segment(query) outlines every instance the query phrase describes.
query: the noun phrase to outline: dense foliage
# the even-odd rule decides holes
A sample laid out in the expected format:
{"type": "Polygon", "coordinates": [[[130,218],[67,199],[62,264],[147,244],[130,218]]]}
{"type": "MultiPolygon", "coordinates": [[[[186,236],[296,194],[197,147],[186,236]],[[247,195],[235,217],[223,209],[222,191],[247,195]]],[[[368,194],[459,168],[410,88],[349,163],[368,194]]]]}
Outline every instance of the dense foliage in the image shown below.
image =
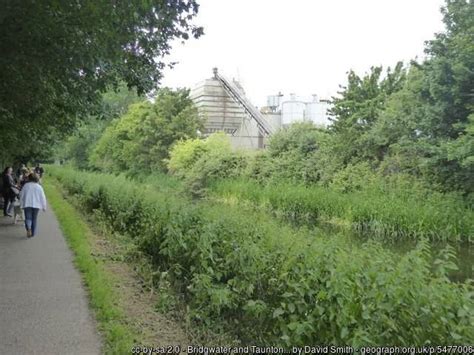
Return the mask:
{"type": "Polygon", "coordinates": [[[167,160],[167,166],[169,173],[175,175],[180,178],[184,179],[189,192],[193,195],[199,197],[203,196],[207,187],[212,180],[218,178],[227,178],[239,175],[247,163],[248,154],[241,152],[235,152],[232,150],[229,138],[223,133],[218,133],[212,135],[205,139],[196,139],[177,142],[172,148],[170,152],[170,159],[167,160]]]}
{"type": "Polygon", "coordinates": [[[80,123],[74,133],[66,138],[63,142],[56,147],[54,154],[55,159],[62,161],[66,161],[76,167],[82,169],[87,169],[92,167],[90,160],[95,145],[102,135],[105,129],[113,119],[117,119],[124,115],[131,104],[140,102],[144,99],[139,97],[134,90],[129,90],[123,83],[117,90],[112,90],[107,92],[102,95],[100,110],[94,115],[90,115],[80,123]]]}
{"type": "Polygon", "coordinates": [[[372,130],[380,118],[389,97],[402,88],[405,80],[405,72],[402,67],[402,63],[398,63],[393,72],[389,68],[386,75],[382,79],[382,67],[371,68],[371,72],[362,78],[352,71],[349,72],[347,85],[337,98],[334,98],[331,113],[334,117],[331,130],[335,132],[334,151],[343,164],[347,164],[351,162],[378,160],[383,160],[387,148],[377,143],[372,130]]]}
{"type": "Polygon", "coordinates": [[[329,237],[304,230],[296,230],[272,220],[265,214],[245,210],[241,207],[202,201],[195,204],[170,192],[160,191],[160,186],[137,186],[133,181],[111,175],[80,172],[64,168],[47,167],[69,193],[77,195],[86,211],[96,213],[117,232],[128,235],[150,257],[158,271],[155,275],[167,275],[180,293],[185,295],[193,320],[197,324],[205,323],[217,329],[222,327],[238,336],[244,344],[305,345],[309,344],[376,345],[470,344],[474,338],[472,325],[474,308],[471,284],[452,284],[445,275],[452,266],[453,251],[449,248],[440,253],[434,272],[430,268],[431,250],[424,240],[412,251],[400,257],[371,242],[359,247],[351,245],[338,235],[329,237]]]}
{"type": "Polygon", "coordinates": [[[153,104],[147,101],[131,105],[125,115],[115,120],[107,127],[95,146],[90,157],[92,165],[101,169],[118,172],[126,170],[133,170],[137,172],[149,172],[163,169],[170,148],[176,141],[196,137],[201,126],[202,122],[190,98],[188,90],[178,90],[160,89],[153,104]]]}
{"type": "Polygon", "coordinates": [[[41,151],[23,143],[26,137],[42,149],[42,142],[50,143],[74,126],[77,117],[89,113],[100,97],[99,93],[123,81],[130,87],[136,88],[139,94],[149,92],[157,87],[166,63],[164,57],[170,52],[170,42],[174,39],[186,40],[190,36],[199,37],[202,33],[202,28],[192,25],[192,21],[198,10],[198,4],[193,0],[161,1],[116,1],[94,0],[81,1],[25,0],[20,1],[0,0],[0,124],[2,128],[2,139],[0,143],[0,153],[6,157],[17,154],[23,154],[22,147],[26,147],[24,152],[30,155],[41,151]]]}
{"type": "Polygon", "coordinates": [[[347,86],[334,101],[332,112],[334,116],[333,126],[337,159],[342,159],[343,163],[367,161],[376,166],[382,165],[387,172],[409,172],[441,187],[446,190],[458,190],[468,194],[474,192],[474,142],[472,134],[474,107],[474,3],[469,0],[448,0],[443,10],[446,32],[437,34],[435,39],[428,42],[425,50],[429,58],[421,63],[413,62],[404,71],[399,64],[381,80],[380,76],[381,68],[374,68],[363,79],[351,72],[347,86]]]}
{"type": "Polygon", "coordinates": [[[474,211],[456,194],[434,192],[408,175],[396,174],[385,177],[381,172],[376,173],[369,166],[362,163],[351,165],[334,173],[324,186],[320,184],[305,184],[310,176],[316,180],[320,171],[329,167],[305,165],[308,161],[304,153],[310,151],[314,160],[318,155],[318,143],[324,140],[325,134],[316,129],[311,132],[306,124],[301,126],[296,125],[272,138],[277,144],[271,145],[268,153],[258,154],[232,151],[228,140],[224,135],[212,136],[205,140],[188,140],[176,144],[171,152],[167,167],[176,176],[184,180],[189,191],[196,195],[206,192],[213,197],[246,202],[280,213],[295,221],[313,224],[323,221],[348,224],[355,229],[385,239],[415,238],[426,237],[435,240],[457,240],[472,241],[474,237],[474,211]]]}

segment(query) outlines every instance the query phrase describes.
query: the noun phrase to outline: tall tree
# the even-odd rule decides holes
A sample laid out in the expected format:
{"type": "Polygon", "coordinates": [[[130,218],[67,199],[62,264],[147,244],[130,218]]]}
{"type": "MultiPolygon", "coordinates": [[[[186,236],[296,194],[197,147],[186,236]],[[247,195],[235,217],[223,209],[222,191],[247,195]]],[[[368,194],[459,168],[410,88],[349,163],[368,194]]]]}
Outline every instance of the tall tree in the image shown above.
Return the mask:
{"type": "Polygon", "coordinates": [[[334,147],[335,151],[342,159],[344,164],[362,160],[382,160],[386,150],[385,145],[379,145],[374,142],[370,133],[384,109],[388,98],[394,93],[401,89],[405,80],[405,69],[400,61],[393,70],[389,67],[384,77],[382,67],[372,67],[369,73],[361,78],[351,70],[348,75],[348,83],[346,87],[342,87],[339,97],[333,98],[333,106],[330,112],[333,117],[333,123],[329,130],[335,133],[334,147]]]}
{"type": "Polygon", "coordinates": [[[402,170],[415,171],[431,181],[441,185],[448,189],[458,189],[468,193],[474,191],[474,166],[470,163],[474,158],[474,145],[472,133],[472,122],[469,118],[474,114],[474,2],[465,0],[448,0],[442,11],[446,28],[445,32],[437,34],[435,38],[427,43],[426,50],[428,57],[423,63],[413,63],[407,82],[403,89],[390,99],[375,135],[386,138],[396,162],[402,170]]]}
{"type": "Polygon", "coordinates": [[[190,36],[199,37],[202,33],[202,28],[194,26],[191,22],[199,9],[196,0],[150,1],[70,0],[0,0],[0,124],[2,131],[0,150],[5,154],[11,153],[11,148],[26,137],[31,141],[48,141],[48,136],[43,133],[53,127],[60,133],[73,127],[76,118],[89,112],[99,99],[100,93],[123,80],[128,86],[136,88],[139,94],[149,92],[157,87],[162,75],[162,70],[166,65],[165,56],[171,51],[170,42],[174,39],[187,40],[190,36]]]}
{"type": "Polygon", "coordinates": [[[117,90],[110,90],[102,95],[101,103],[96,114],[89,116],[81,121],[75,131],[62,142],[55,147],[54,157],[62,161],[66,161],[72,164],[78,168],[85,169],[90,168],[89,158],[93,150],[95,145],[111,121],[124,115],[127,111],[129,106],[144,100],[136,94],[135,90],[130,90],[122,83],[117,90]]]}
{"type": "Polygon", "coordinates": [[[155,169],[165,169],[164,159],[168,158],[169,150],[174,143],[182,139],[196,138],[198,129],[202,129],[202,122],[192,101],[189,97],[189,90],[183,90],[173,91],[169,89],[160,89],[153,104],[147,101],[131,105],[127,113],[119,119],[114,121],[105,131],[93,151],[91,159],[95,167],[112,171],[119,171],[132,169],[149,172],[155,169]]]}
{"type": "Polygon", "coordinates": [[[434,39],[426,43],[427,58],[421,63],[413,61],[407,70],[403,70],[399,65],[382,80],[380,68],[373,68],[369,74],[361,78],[351,71],[347,86],[335,100],[332,113],[335,117],[332,129],[334,133],[334,152],[346,164],[359,161],[370,161],[378,165],[383,161],[383,167],[389,172],[405,171],[415,174],[446,189],[457,189],[467,193],[474,192],[474,145],[472,133],[472,116],[474,112],[474,3],[470,0],[447,0],[442,10],[446,31],[436,35],[434,39]]]}

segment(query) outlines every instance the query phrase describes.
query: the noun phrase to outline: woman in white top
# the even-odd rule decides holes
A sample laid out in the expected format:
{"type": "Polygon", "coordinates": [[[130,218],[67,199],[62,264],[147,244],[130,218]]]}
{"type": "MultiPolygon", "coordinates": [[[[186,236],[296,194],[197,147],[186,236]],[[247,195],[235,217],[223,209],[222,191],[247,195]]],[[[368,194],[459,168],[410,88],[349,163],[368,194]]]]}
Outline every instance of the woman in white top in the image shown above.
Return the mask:
{"type": "Polygon", "coordinates": [[[39,183],[39,178],[37,174],[31,173],[28,177],[28,181],[23,187],[20,193],[20,207],[24,209],[25,219],[25,227],[27,231],[27,237],[29,238],[35,236],[36,229],[37,223],[37,218],[39,209],[46,210],[46,199],[43,188],[39,183]]]}

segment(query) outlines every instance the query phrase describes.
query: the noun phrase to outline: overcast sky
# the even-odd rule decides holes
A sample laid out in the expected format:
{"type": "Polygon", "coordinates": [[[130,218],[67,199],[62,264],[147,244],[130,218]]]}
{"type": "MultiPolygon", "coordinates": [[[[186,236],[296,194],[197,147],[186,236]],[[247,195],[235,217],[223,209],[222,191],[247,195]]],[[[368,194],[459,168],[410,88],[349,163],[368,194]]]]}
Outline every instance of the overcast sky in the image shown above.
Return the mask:
{"type": "Polygon", "coordinates": [[[424,40],[433,39],[433,34],[443,30],[442,17],[439,10],[444,1],[440,0],[198,0],[201,6],[195,23],[203,26],[205,34],[197,40],[190,40],[183,45],[175,43],[169,60],[180,62],[171,70],[166,70],[162,86],[179,87],[192,87],[198,82],[212,76],[212,67],[219,67],[219,72],[231,78],[239,79],[252,102],[259,106],[266,104],[266,96],[281,92],[285,94],[293,93],[304,96],[315,94],[322,98],[328,98],[336,93],[340,84],[345,84],[347,70],[353,69],[361,75],[374,65],[393,66],[399,60],[408,61],[416,57],[423,57],[424,40]]]}

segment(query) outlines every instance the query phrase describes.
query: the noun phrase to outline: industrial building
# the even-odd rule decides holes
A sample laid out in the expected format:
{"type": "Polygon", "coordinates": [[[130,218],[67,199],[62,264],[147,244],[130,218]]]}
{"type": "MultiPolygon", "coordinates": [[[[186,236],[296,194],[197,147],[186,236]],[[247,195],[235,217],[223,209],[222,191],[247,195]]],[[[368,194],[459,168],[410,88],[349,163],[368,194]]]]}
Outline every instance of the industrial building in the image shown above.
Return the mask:
{"type": "Polygon", "coordinates": [[[228,134],[234,147],[254,149],[261,149],[265,147],[269,136],[278,130],[295,122],[302,121],[311,121],[318,125],[325,126],[329,124],[327,113],[330,104],[324,100],[318,100],[315,94],[309,101],[291,94],[288,98],[281,94],[267,97],[267,106],[259,110],[246,98],[244,90],[237,81],[228,79],[223,76],[214,68],[212,77],[197,84],[191,91],[190,96],[197,107],[199,112],[205,119],[204,135],[208,135],[218,131],[222,131],[228,134]]]}
{"type": "Polygon", "coordinates": [[[316,126],[327,127],[330,123],[328,111],[330,108],[330,104],[329,100],[320,99],[314,94],[311,98],[303,97],[299,97],[294,94],[287,96],[280,94],[267,97],[267,106],[262,107],[261,111],[264,117],[271,122],[276,127],[284,127],[296,122],[307,121],[313,122],[316,126]]]}

